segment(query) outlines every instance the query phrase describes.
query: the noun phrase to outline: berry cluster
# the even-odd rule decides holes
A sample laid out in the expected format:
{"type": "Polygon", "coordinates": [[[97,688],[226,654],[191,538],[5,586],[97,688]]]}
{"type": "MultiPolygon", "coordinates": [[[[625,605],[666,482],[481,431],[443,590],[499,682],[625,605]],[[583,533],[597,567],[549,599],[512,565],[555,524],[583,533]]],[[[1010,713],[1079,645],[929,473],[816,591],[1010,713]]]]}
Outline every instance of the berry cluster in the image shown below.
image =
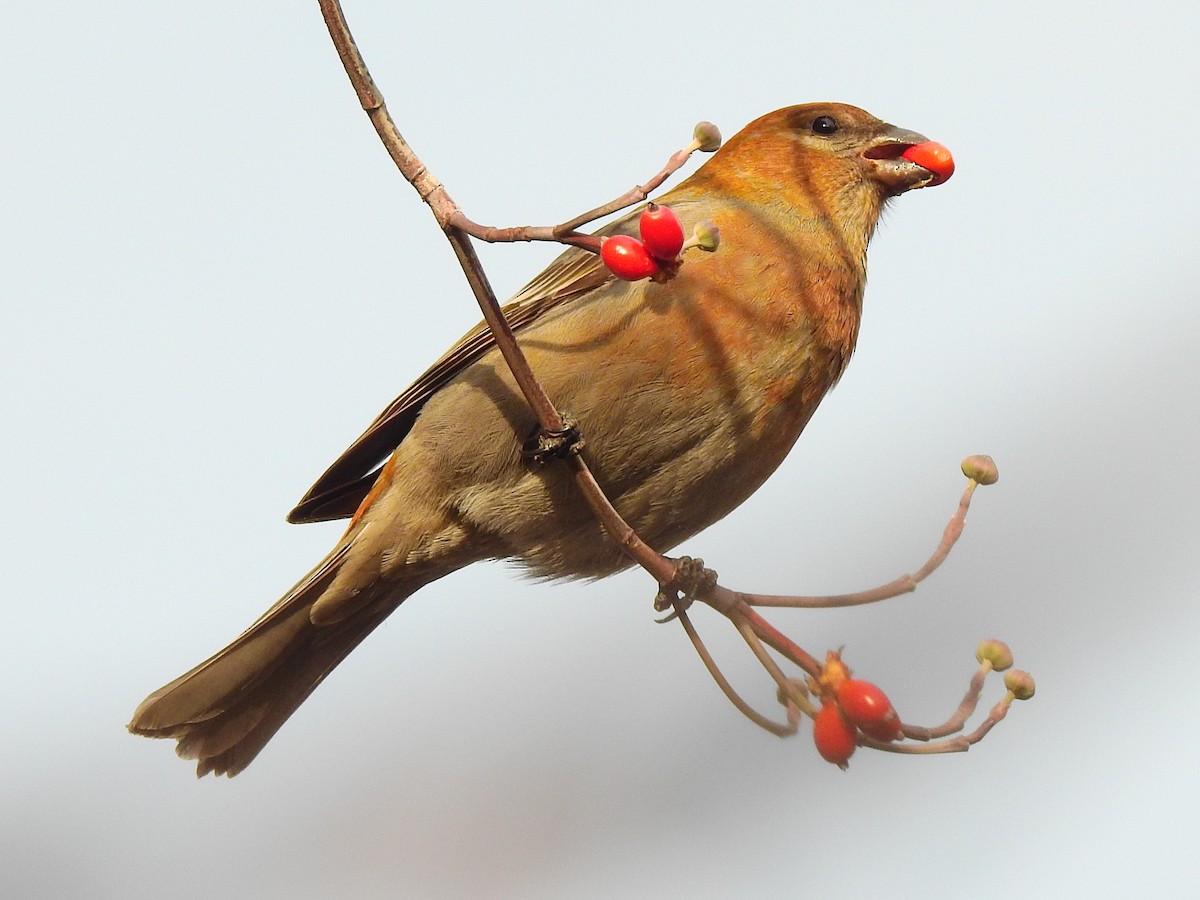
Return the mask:
{"type": "Polygon", "coordinates": [[[886,694],[876,685],[868,681],[852,678],[850,670],[842,661],[839,654],[831,651],[828,656],[820,678],[813,686],[821,698],[822,706],[815,718],[813,736],[818,751],[824,759],[845,769],[858,744],[860,733],[877,741],[887,743],[901,738],[901,721],[886,694]]]}
{"type": "MultiPolygon", "coordinates": [[[[1009,647],[1001,641],[990,639],[981,642],[975,653],[980,666],[971,680],[970,688],[956,712],[943,724],[932,728],[902,724],[884,691],[872,683],[851,677],[851,672],[836,652],[830,652],[817,677],[808,679],[803,685],[796,681],[790,682],[800,689],[801,705],[814,719],[814,743],[822,758],[844,769],[859,744],[866,744],[876,749],[913,753],[934,753],[962,751],[981,740],[994,725],[1004,718],[1012,702],[1031,699],[1037,687],[1028,671],[1012,669],[1013,657],[1009,647]],[[975,708],[986,677],[993,672],[1004,672],[1005,695],[992,709],[983,723],[972,733],[955,737],[975,708]],[[810,693],[818,695],[822,703],[819,711],[812,709],[806,698],[810,693]],[[915,743],[894,744],[906,737],[915,743]]],[[[796,699],[781,687],[780,700],[787,705],[796,699]]]]}
{"type": "Polygon", "coordinates": [[[603,262],[619,279],[635,281],[654,276],[667,268],[673,268],[684,246],[684,231],[678,218],[669,207],[650,202],[639,218],[640,239],[627,235],[615,235],[602,240],[600,251],[603,262]]]}

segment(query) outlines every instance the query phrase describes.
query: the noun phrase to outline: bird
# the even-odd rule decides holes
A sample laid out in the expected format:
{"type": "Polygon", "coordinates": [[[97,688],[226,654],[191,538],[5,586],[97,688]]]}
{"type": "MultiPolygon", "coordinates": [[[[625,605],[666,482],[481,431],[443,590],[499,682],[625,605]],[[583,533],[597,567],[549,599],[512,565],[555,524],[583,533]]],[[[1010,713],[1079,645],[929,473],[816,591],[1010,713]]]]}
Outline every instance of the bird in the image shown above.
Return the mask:
{"type": "MultiPolygon", "coordinates": [[[[672,277],[627,281],[614,277],[594,251],[572,245],[503,307],[529,363],[551,399],[579,423],[584,442],[581,453],[618,511],[654,549],[667,551],[728,514],[757,490],[784,459],[854,352],[862,312],[867,246],[887,202],[906,191],[939,183],[949,176],[942,162],[915,163],[904,154],[927,142],[923,135],[887,124],[859,108],[840,103],[808,103],[768,112],[729,139],[695,173],[655,201],[674,211],[687,231],[702,221],[716,224],[722,239],[715,253],[687,253],[672,277]]],[[[364,638],[418,589],[462,567],[483,560],[512,560],[537,579],[598,579],[632,565],[580,498],[568,466],[534,460],[521,450],[538,423],[482,323],[463,337],[381,413],[316,482],[287,517],[292,523],[349,519],[348,528],[327,556],[228,646],[143,700],[127,728],[135,734],[176,740],[178,756],[196,761],[197,776],[242,772],[314,689],[364,638]]],[[[636,233],[637,209],[596,232],[600,237],[636,233]]]]}

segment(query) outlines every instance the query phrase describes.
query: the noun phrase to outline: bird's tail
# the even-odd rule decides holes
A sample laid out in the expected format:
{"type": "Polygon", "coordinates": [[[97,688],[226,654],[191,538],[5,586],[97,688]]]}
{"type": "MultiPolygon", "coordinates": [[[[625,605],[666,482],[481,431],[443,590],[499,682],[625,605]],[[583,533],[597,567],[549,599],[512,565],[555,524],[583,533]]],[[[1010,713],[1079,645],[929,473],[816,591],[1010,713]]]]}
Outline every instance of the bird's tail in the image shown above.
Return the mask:
{"type": "Polygon", "coordinates": [[[333,581],[348,549],[344,543],[225,649],[150,695],[136,710],[128,727],[134,734],[178,740],[177,752],[182,758],[197,759],[197,776],[213,773],[232,776],[245,769],[288,718],[327,675],[421,583],[406,583],[365,589],[379,594],[373,597],[357,597],[355,613],[329,625],[313,625],[309,611],[333,581]]]}

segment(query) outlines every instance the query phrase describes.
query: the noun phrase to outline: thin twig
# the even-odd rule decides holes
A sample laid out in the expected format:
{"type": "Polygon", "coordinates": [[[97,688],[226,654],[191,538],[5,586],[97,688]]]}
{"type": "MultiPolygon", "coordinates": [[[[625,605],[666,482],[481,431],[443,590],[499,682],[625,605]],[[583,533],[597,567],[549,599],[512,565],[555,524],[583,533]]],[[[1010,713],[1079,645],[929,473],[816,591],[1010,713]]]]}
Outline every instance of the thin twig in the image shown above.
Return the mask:
{"type": "Polygon", "coordinates": [[[928,560],[915,574],[905,574],[884,585],[856,593],[818,596],[795,596],[740,593],[740,597],[749,605],[761,607],[814,608],[844,607],[874,603],[915,591],[916,587],[942,564],[962,533],[972,497],[978,483],[969,479],[958,506],[944,530],[941,540],[928,560]]]}
{"type": "Polygon", "coordinates": [[[319,0],[319,5],[332,40],[362,107],[366,111],[384,146],[401,172],[431,209],[444,229],[450,216],[457,207],[440,183],[425,167],[399,132],[387,109],[382,95],[376,86],[350,32],[339,2],[335,0],[319,0]]]}
{"type": "Polygon", "coordinates": [[[736,623],[745,622],[759,638],[814,678],[818,678],[822,670],[820,662],[797,645],[771,625],[744,602],[735,607],[735,614],[725,613],[736,623]]]}
{"type": "MultiPolygon", "coordinates": [[[[872,748],[895,753],[918,754],[935,754],[951,752],[965,752],[972,746],[980,742],[1007,714],[1013,700],[1012,694],[1008,694],[993,707],[985,719],[972,733],[926,743],[905,744],[901,743],[884,743],[868,738],[862,738],[861,743],[872,748]]],[[[907,727],[904,734],[909,737],[907,727]]]]}
{"type": "Polygon", "coordinates": [[[790,717],[788,725],[782,725],[758,712],[740,696],[724,676],[704,644],[682,605],[676,603],[675,612],[685,631],[691,640],[694,648],[712,677],[730,702],[749,719],[762,728],[782,738],[794,734],[798,726],[798,721],[790,717]]]}
{"type": "Polygon", "coordinates": [[[985,662],[973,673],[968,689],[953,714],[943,723],[937,726],[928,727],[904,724],[902,730],[907,738],[919,741],[927,741],[959,732],[964,726],[966,721],[975,711],[987,676],[992,670],[991,664],[985,662]]]}
{"type": "MultiPolygon", "coordinates": [[[[363,107],[400,172],[430,207],[450,242],[497,344],[516,381],[544,431],[555,434],[565,430],[562,417],[533,373],[505,318],[476,253],[465,232],[454,224],[461,210],[400,134],[350,32],[338,0],[318,0],[334,44],[363,107]]],[[[582,457],[576,452],[569,456],[576,480],[590,507],[612,539],[662,585],[670,583],[675,577],[676,564],[651,549],[618,513],[595,480],[582,457]]]]}
{"type": "Polygon", "coordinates": [[[914,581],[919,583],[940,566],[962,533],[971,499],[978,484],[975,480],[969,479],[960,500],[958,508],[945,528],[942,539],[935,551],[930,558],[920,570],[912,576],[914,581]]]}
{"type": "Polygon", "coordinates": [[[659,585],[666,585],[673,581],[678,570],[675,562],[660,554],[642,540],[634,528],[621,517],[597,481],[580,454],[571,454],[569,460],[577,484],[593,512],[600,521],[609,537],[631,558],[654,578],[659,585]]]}
{"type": "Polygon", "coordinates": [[[335,47],[363,108],[371,120],[382,142],[402,174],[430,207],[450,242],[487,323],[495,336],[497,345],[543,429],[554,434],[564,430],[563,420],[536,378],[515,340],[473,247],[464,234],[450,223],[459,208],[401,135],[388,111],[381,93],[375,85],[350,32],[339,2],[335,0],[319,0],[319,4],[335,47]]]}
{"type": "Polygon", "coordinates": [[[760,663],[776,682],[780,695],[801,710],[810,715],[815,715],[816,711],[808,699],[795,682],[787,677],[771,657],[748,622],[735,620],[735,626],[760,663]]]}
{"type": "Polygon", "coordinates": [[[691,143],[672,155],[662,170],[644,184],[636,186],[611,202],[579,215],[572,219],[555,227],[555,234],[566,234],[574,231],[583,225],[645,200],[648,195],[685,164],[692,153],[701,148],[701,141],[695,138],[691,143]]]}
{"type": "Polygon", "coordinates": [[[968,751],[973,742],[963,735],[943,741],[922,744],[886,743],[863,737],[859,744],[875,749],[898,754],[925,755],[968,751]]]}
{"type": "Polygon", "coordinates": [[[645,200],[649,194],[683,166],[694,152],[701,148],[701,140],[694,139],[689,144],[672,155],[662,169],[643,185],[638,185],[608,203],[554,226],[522,226],[499,228],[476,223],[459,210],[452,214],[450,223],[472,236],[489,243],[543,241],[571,244],[598,252],[600,241],[594,236],[577,233],[579,227],[645,200]]]}

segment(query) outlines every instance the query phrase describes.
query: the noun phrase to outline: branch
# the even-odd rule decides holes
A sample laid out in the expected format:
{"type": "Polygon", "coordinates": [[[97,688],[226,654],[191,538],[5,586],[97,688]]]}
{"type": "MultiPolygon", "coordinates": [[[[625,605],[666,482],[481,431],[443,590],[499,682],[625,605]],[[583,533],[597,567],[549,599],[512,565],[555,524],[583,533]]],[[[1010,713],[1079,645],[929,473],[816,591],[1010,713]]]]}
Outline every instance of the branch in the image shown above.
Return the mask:
{"type": "MultiPolygon", "coordinates": [[[[400,134],[350,32],[338,0],[319,0],[320,7],[335,47],[363,108],[367,113],[384,145],[400,171],[431,209],[451,244],[500,351],[545,433],[550,436],[562,436],[568,430],[563,418],[534,375],[505,318],[476,253],[465,232],[456,222],[467,221],[461,210],[400,134]]],[[[575,479],[587,502],[611,538],[662,586],[673,584],[676,576],[676,564],[649,547],[615,509],[576,450],[568,455],[575,479]]]]}
{"type": "Polygon", "coordinates": [[[452,223],[470,235],[486,242],[546,241],[570,244],[597,251],[599,242],[594,236],[578,234],[578,228],[647,199],[648,195],[683,166],[695,151],[713,152],[721,145],[720,131],[712,123],[704,121],[695,126],[692,141],[671,156],[662,169],[644,184],[638,185],[608,203],[554,226],[525,226],[502,228],[481,225],[472,221],[459,211],[452,215],[452,223]]]}
{"type": "MultiPolygon", "coordinates": [[[[768,607],[815,608],[845,607],[868,604],[892,598],[915,591],[918,584],[924,580],[942,564],[961,535],[974,492],[981,483],[987,484],[995,481],[979,481],[969,477],[957,508],[944,530],[941,540],[928,560],[915,574],[906,574],[876,588],[848,594],[816,596],[784,595],[770,595],[739,593],[738,598],[751,606],[768,607]]],[[[962,463],[965,470],[980,457],[972,457],[962,463]]]]}

